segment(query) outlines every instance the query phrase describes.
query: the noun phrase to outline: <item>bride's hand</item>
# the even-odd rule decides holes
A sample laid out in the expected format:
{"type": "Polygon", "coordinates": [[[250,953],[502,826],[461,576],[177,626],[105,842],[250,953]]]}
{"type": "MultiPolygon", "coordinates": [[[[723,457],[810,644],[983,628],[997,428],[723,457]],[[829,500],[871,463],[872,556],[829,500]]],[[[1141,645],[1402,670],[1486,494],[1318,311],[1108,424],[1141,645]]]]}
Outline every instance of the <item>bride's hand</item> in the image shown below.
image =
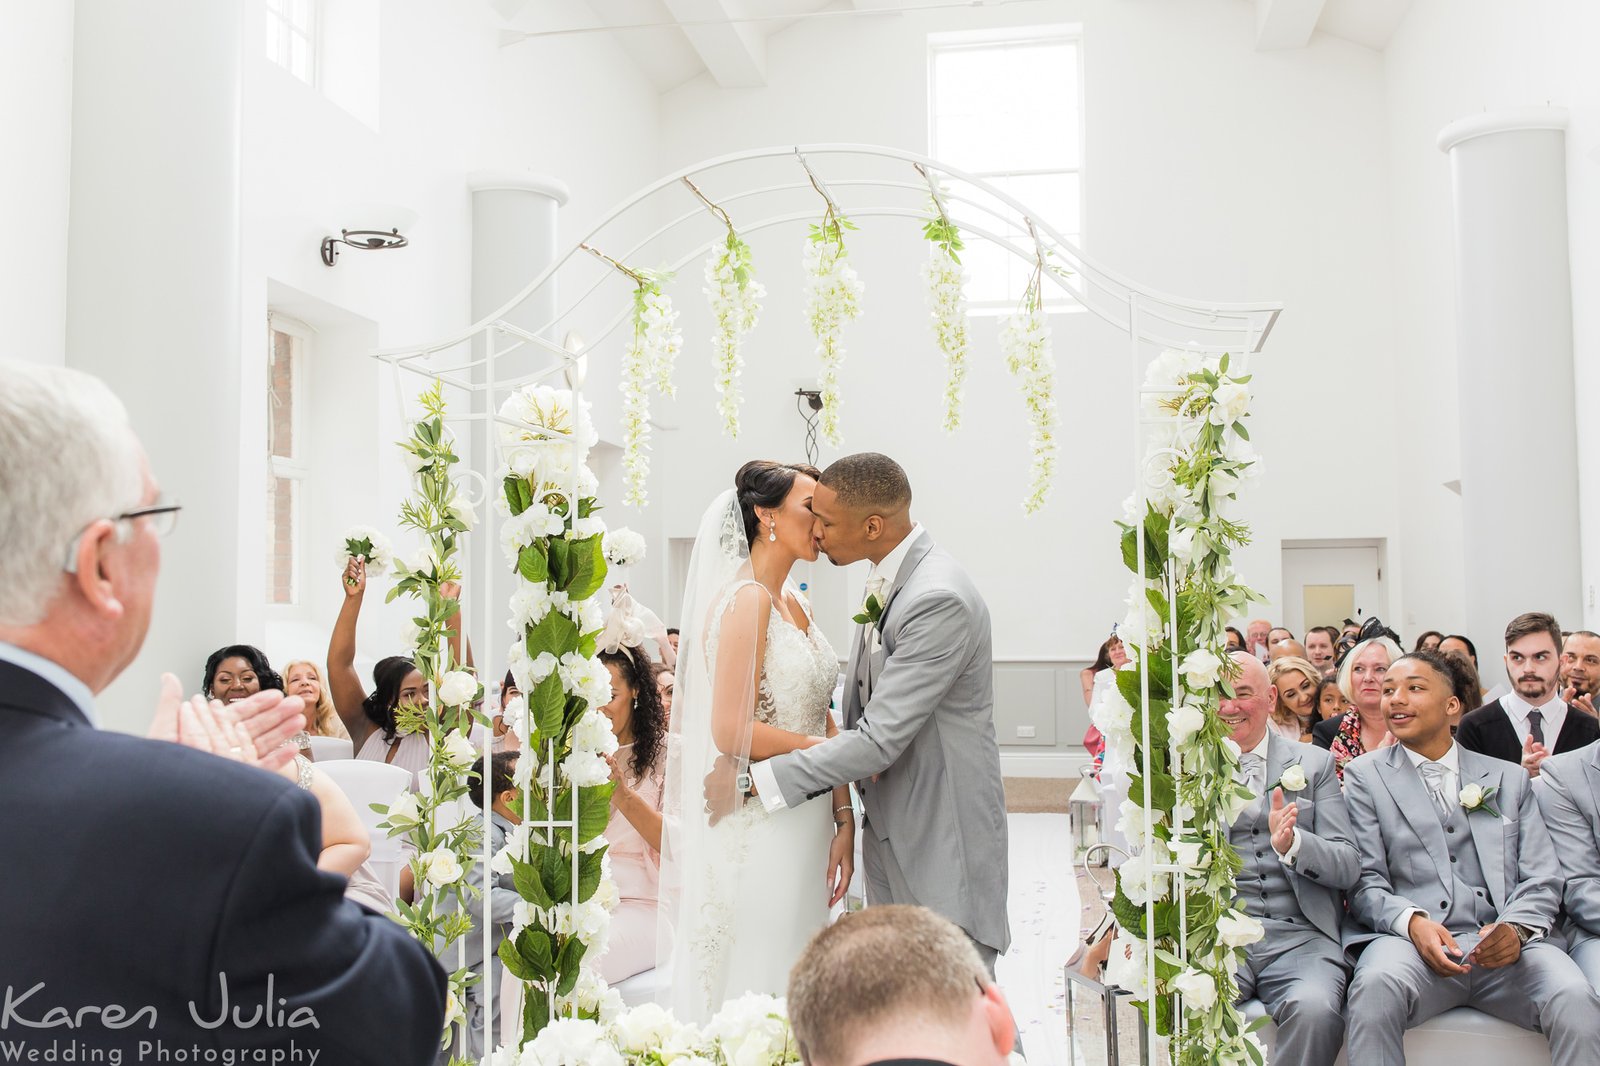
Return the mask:
{"type": "Polygon", "coordinates": [[[829,894],[828,906],[836,905],[845,895],[853,877],[854,867],[854,820],[837,826],[829,850],[826,876],[829,894]]]}

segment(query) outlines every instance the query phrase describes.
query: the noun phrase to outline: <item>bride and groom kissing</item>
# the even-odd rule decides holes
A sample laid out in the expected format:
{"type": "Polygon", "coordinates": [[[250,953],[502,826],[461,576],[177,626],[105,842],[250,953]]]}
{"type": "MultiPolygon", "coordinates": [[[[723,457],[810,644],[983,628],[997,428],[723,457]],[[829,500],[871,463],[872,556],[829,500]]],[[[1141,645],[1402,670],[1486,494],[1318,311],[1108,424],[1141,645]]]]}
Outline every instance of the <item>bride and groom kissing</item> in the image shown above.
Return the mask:
{"type": "Polygon", "coordinates": [[[844,894],[853,874],[855,821],[848,786],[856,784],[863,810],[861,847],[868,904],[921,904],[953,921],[971,938],[992,975],[995,957],[1008,948],[1006,811],[994,724],[991,635],[987,605],[965,572],[911,516],[912,490],[903,468],[886,456],[866,452],[841,458],[826,469],[763,461],[747,462],[701,520],[685,590],[674,714],[669,741],[662,856],[663,958],[678,1016],[705,1019],[728,999],[753,990],[782,996],[792,964],[844,894]],[[830,714],[840,661],[789,574],[821,553],[837,566],[870,560],[865,602],[851,636],[841,704],[830,714]]]}

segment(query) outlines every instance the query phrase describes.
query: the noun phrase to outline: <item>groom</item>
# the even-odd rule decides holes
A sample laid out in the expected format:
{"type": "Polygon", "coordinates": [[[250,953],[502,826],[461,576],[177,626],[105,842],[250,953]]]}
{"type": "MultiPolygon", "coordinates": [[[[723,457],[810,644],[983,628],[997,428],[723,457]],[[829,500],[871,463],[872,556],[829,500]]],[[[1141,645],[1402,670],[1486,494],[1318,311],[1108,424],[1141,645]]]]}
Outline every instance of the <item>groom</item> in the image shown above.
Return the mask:
{"type": "Polygon", "coordinates": [[[754,788],[769,811],[797,805],[855,781],[865,808],[863,854],[869,904],[925,905],[960,926],[974,942],[989,972],[1011,941],[1007,919],[1007,819],[993,715],[991,633],[987,607],[967,574],[910,516],[911,488],[903,468],[885,455],[866,453],[843,457],[821,474],[812,502],[819,546],[838,567],[870,559],[864,618],[852,646],[844,691],[844,730],[827,742],[751,765],[754,788]]]}

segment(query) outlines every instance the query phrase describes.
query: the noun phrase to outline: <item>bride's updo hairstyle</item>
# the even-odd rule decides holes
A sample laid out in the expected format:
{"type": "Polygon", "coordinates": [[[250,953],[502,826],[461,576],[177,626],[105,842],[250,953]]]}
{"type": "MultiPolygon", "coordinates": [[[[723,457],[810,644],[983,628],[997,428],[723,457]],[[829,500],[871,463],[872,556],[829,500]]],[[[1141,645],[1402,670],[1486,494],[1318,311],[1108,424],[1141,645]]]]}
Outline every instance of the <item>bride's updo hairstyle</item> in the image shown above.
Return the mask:
{"type": "Polygon", "coordinates": [[[780,508],[792,489],[797,476],[802,474],[818,480],[822,474],[816,467],[805,464],[787,464],[764,460],[754,460],[743,465],[735,475],[734,484],[742,515],[747,546],[755,543],[760,522],[755,508],[776,509],[780,508]]]}
{"type": "Polygon", "coordinates": [[[841,505],[852,510],[887,516],[909,510],[912,500],[911,486],[905,471],[896,461],[881,453],[859,453],[840,458],[831,464],[817,480],[836,494],[841,505]]]}

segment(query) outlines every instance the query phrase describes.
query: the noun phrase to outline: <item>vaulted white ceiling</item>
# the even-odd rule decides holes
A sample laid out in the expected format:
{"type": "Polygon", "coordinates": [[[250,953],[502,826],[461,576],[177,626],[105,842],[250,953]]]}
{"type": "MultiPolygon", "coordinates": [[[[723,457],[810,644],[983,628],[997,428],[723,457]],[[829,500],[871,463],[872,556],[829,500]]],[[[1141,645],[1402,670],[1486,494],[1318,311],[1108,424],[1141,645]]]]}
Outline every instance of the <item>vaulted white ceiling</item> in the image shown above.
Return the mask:
{"type": "MultiPolygon", "coordinates": [[[[861,12],[851,17],[897,17],[870,13],[898,7],[927,5],[943,0],[487,0],[505,23],[509,41],[518,33],[608,30],[658,92],[670,90],[706,72],[725,89],[764,85],[767,41],[799,19],[825,10],[861,12]]],[[[1317,31],[1378,51],[1385,49],[1413,0],[1240,0],[1256,10],[1256,47],[1262,50],[1304,47],[1317,31]]]]}

